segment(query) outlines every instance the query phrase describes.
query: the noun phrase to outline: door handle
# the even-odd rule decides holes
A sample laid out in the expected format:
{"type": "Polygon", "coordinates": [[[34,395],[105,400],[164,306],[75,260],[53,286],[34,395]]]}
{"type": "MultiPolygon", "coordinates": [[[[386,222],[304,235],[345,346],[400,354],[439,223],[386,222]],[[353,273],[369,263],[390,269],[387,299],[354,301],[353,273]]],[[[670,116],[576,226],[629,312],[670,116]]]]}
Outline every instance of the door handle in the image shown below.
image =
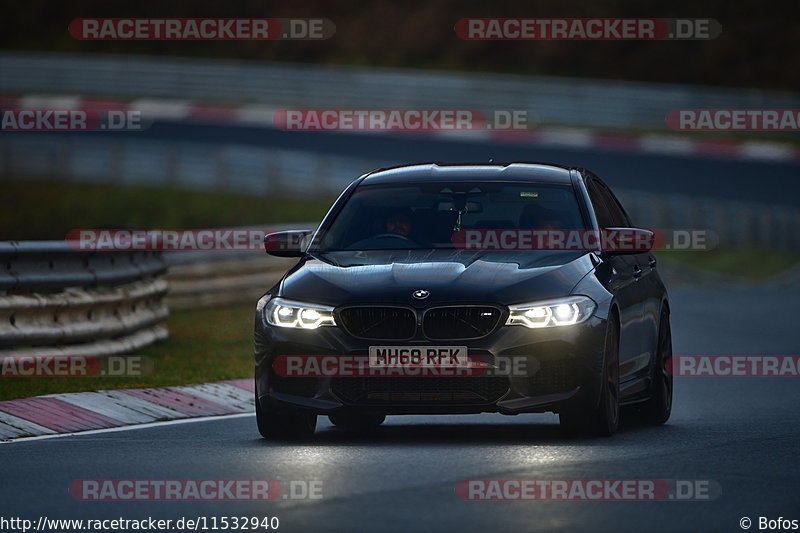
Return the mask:
{"type": "Polygon", "coordinates": [[[654,258],[651,258],[649,261],[649,265],[651,269],[652,269],[656,268],[657,262],[658,261],[654,258]]]}
{"type": "Polygon", "coordinates": [[[642,274],[642,270],[637,266],[635,266],[633,272],[633,277],[638,280],[641,276],[642,274]]]}

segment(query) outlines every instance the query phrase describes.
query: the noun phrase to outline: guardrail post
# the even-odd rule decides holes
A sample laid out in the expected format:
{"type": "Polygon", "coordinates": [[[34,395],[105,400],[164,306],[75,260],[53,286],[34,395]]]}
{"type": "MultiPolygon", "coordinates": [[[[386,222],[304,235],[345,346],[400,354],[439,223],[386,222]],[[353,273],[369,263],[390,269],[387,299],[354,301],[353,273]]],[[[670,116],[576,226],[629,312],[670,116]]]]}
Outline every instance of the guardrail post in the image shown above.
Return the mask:
{"type": "Polygon", "coordinates": [[[800,249],[800,210],[795,209],[790,212],[790,221],[788,231],[787,233],[791,236],[790,245],[791,250],[796,250],[800,249]]]}
{"type": "Polygon", "coordinates": [[[228,173],[226,156],[223,147],[216,149],[213,154],[214,166],[214,181],[215,187],[221,191],[226,189],[229,182],[227,172],[228,173]]]}
{"type": "Polygon", "coordinates": [[[776,214],[779,218],[778,223],[776,228],[778,241],[777,248],[783,251],[791,251],[793,247],[796,237],[797,229],[792,227],[792,212],[789,208],[781,207],[776,214]]]}
{"type": "Polygon", "coordinates": [[[656,195],[652,195],[652,209],[649,215],[652,219],[651,227],[659,229],[670,229],[669,224],[669,215],[667,206],[665,204],[664,200],[656,195]]]}
{"type": "Polygon", "coordinates": [[[109,174],[112,184],[123,185],[123,160],[124,150],[122,142],[117,140],[111,142],[111,145],[109,151],[109,174]]]}
{"type": "Polygon", "coordinates": [[[743,204],[741,211],[744,223],[745,229],[743,241],[739,244],[750,247],[758,243],[758,222],[757,209],[747,204],[743,204]]]}
{"type": "Polygon", "coordinates": [[[314,176],[314,186],[316,190],[316,194],[318,195],[323,191],[327,193],[331,181],[328,179],[327,172],[330,167],[330,164],[327,158],[323,156],[320,156],[315,159],[313,168],[314,176]]]}
{"type": "Polygon", "coordinates": [[[166,154],[166,182],[174,187],[180,183],[179,168],[179,148],[172,142],[167,149],[166,154]]]}
{"type": "Polygon", "coordinates": [[[266,190],[268,195],[281,195],[283,192],[283,185],[282,178],[277,160],[272,153],[268,153],[268,162],[266,166],[266,171],[265,178],[267,182],[266,190]]]}
{"type": "Polygon", "coordinates": [[[10,137],[6,136],[0,136],[0,145],[2,153],[2,176],[6,179],[11,179],[12,170],[12,162],[13,152],[11,144],[12,142],[10,137]]]}
{"type": "Polygon", "coordinates": [[[734,231],[730,224],[730,218],[729,214],[730,208],[730,203],[720,201],[715,203],[711,207],[711,213],[706,225],[703,229],[715,232],[718,238],[720,243],[731,241],[734,231]]]}
{"type": "Polygon", "coordinates": [[[64,176],[67,181],[71,181],[72,176],[71,167],[71,154],[72,142],[68,136],[62,136],[54,154],[54,171],[50,174],[53,176],[64,176]]]}

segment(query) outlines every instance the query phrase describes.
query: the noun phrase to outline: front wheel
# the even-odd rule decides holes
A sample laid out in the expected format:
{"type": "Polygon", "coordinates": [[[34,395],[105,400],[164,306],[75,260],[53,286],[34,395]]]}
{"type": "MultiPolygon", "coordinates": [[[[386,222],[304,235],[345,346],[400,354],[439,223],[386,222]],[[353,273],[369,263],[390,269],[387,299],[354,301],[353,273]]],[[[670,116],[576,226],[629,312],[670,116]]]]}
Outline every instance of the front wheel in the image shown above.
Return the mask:
{"type": "Polygon", "coordinates": [[[301,411],[292,411],[275,407],[263,408],[256,392],[255,402],[257,426],[262,437],[269,440],[305,440],[312,437],[316,429],[317,415],[301,411]]]}
{"type": "Polygon", "coordinates": [[[673,394],[672,353],[671,331],[669,315],[664,309],[659,322],[658,342],[656,354],[656,360],[650,398],[641,406],[641,413],[645,421],[650,424],[659,425],[663,424],[669,419],[671,414],[673,394]]]}
{"type": "Polygon", "coordinates": [[[605,436],[613,436],[619,428],[619,356],[618,327],[616,321],[609,320],[605,337],[600,398],[597,406],[570,406],[558,414],[562,428],[572,435],[605,436]]]}

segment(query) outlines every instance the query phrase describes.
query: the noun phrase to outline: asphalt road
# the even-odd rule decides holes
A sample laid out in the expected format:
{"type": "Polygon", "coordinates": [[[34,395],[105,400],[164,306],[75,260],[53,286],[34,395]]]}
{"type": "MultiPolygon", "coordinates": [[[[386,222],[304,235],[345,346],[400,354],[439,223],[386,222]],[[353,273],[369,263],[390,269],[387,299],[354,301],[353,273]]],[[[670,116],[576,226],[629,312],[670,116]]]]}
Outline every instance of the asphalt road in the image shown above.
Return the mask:
{"type": "MultiPolygon", "coordinates": [[[[258,439],[252,416],[0,445],[0,515],[31,518],[169,518],[205,516],[279,516],[282,531],[741,531],[739,519],[748,516],[758,530],[758,517],[800,519],[800,463],[796,460],[800,433],[800,382],[793,378],[677,378],[673,417],[665,427],[651,428],[628,423],[614,439],[568,439],[560,436],[554,415],[418,417],[394,416],[371,437],[359,437],[340,431],[321,418],[315,441],[307,445],[275,444],[258,439]],[[659,479],[712,480],[721,486],[721,496],[710,501],[601,502],[467,502],[454,496],[455,483],[471,478],[604,479],[659,479]],[[323,499],[314,501],[236,502],[79,502],[68,496],[67,488],[74,479],[188,479],[245,478],[323,481],[323,499]]],[[[800,354],[800,341],[796,335],[797,285],[776,285],[768,287],[679,288],[672,291],[674,345],[676,354],[800,354]]]]}

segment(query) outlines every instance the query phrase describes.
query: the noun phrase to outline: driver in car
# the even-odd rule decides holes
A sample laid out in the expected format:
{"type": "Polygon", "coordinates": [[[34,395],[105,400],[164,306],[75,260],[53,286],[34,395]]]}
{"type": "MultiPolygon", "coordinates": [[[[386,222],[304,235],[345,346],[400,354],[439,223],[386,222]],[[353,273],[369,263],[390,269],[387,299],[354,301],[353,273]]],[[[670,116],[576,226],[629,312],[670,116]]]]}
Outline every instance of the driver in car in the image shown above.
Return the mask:
{"type": "Polygon", "coordinates": [[[396,212],[389,216],[386,221],[386,226],[387,232],[400,235],[407,237],[410,235],[412,227],[411,218],[406,213],[400,212],[396,212]]]}
{"type": "Polygon", "coordinates": [[[382,232],[352,244],[348,247],[351,249],[357,249],[361,248],[368,249],[415,248],[420,247],[411,236],[413,225],[411,214],[411,209],[407,210],[393,210],[385,220],[384,224],[377,227],[378,231],[382,232]]]}

